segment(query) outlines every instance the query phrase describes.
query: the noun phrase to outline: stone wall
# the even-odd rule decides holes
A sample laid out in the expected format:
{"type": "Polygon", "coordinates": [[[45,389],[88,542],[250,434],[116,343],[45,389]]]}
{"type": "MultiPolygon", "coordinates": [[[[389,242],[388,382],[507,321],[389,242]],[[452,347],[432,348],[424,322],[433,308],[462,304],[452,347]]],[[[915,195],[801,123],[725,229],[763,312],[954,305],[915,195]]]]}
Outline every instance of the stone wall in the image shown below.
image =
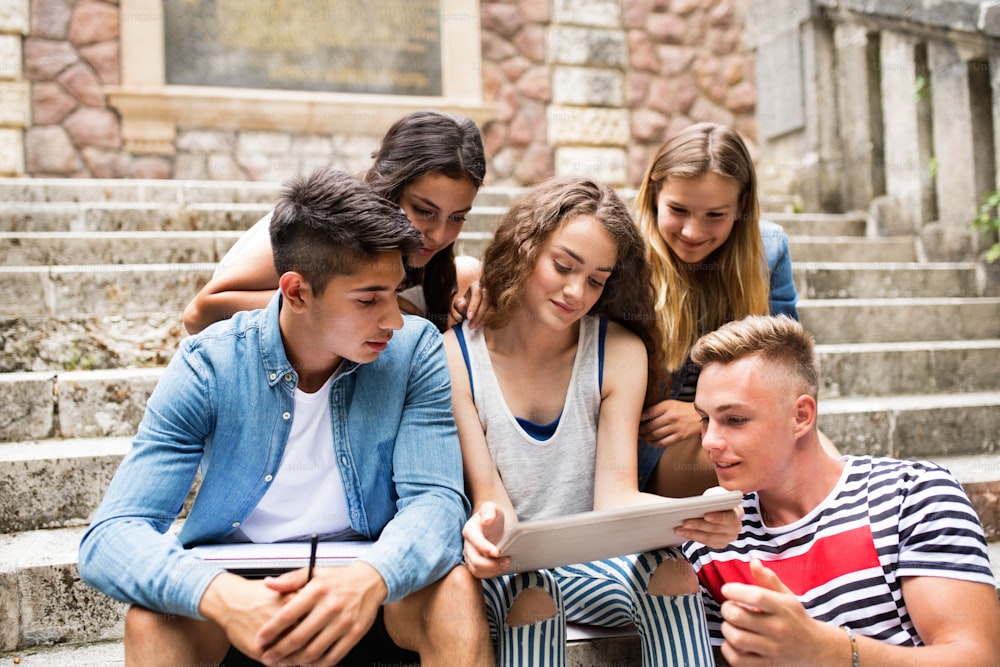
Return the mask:
{"type": "MultiPolygon", "coordinates": [[[[742,30],[750,0],[484,0],[481,4],[483,106],[492,109],[492,117],[481,123],[490,164],[488,183],[508,185],[532,184],[554,173],[587,173],[616,185],[637,185],[651,154],[669,132],[695,121],[712,120],[735,125],[753,145],[757,141],[752,56],[742,30]]],[[[281,180],[291,172],[329,163],[355,172],[364,167],[383,127],[371,128],[374,134],[298,133],[274,130],[179,126],[169,155],[125,151],[119,112],[108,103],[107,89],[120,81],[120,9],[116,0],[0,0],[0,65],[1,85],[21,85],[25,100],[20,128],[8,101],[1,107],[0,150],[22,155],[10,142],[23,136],[22,162],[0,155],[0,171],[6,175],[251,180],[281,180]],[[23,67],[11,60],[19,34],[23,33],[23,67]]]]}

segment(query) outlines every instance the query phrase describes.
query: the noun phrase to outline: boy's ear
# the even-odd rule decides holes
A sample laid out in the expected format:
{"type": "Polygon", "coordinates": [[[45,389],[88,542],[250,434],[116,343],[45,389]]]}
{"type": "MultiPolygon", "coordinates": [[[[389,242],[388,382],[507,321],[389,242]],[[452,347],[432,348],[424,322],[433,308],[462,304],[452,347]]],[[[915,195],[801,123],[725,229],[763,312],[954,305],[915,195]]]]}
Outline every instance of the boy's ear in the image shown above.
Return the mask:
{"type": "Polygon", "coordinates": [[[312,297],[311,289],[308,283],[298,272],[290,271],[283,274],[279,277],[279,288],[281,291],[286,305],[296,311],[301,311],[312,297]]]}
{"type": "Polygon", "coordinates": [[[817,417],[817,404],[815,399],[811,396],[807,394],[803,394],[797,397],[794,404],[796,428],[796,434],[800,436],[812,429],[815,424],[817,417]]]}

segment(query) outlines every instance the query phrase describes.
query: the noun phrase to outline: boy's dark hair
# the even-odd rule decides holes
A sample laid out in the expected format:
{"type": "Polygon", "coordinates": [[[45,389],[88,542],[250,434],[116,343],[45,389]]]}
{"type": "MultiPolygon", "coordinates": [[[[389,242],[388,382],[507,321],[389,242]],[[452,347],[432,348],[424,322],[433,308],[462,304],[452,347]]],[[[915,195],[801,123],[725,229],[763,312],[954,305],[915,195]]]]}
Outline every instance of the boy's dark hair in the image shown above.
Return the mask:
{"type": "Polygon", "coordinates": [[[306,176],[296,175],[283,183],[271,220],[269,229],[276,272],[279,276],[290,271],[299,272],[317,294],[321,294],[333,275],[351,275],[358,270],[360,262],[371,259],[378,253],[396,251],[406,254],[419,248],[422,242],[420,232],[413,227],[401,208],[372,191],[369,186],[357,178],[339,170],[320,168],[306,176]]]}

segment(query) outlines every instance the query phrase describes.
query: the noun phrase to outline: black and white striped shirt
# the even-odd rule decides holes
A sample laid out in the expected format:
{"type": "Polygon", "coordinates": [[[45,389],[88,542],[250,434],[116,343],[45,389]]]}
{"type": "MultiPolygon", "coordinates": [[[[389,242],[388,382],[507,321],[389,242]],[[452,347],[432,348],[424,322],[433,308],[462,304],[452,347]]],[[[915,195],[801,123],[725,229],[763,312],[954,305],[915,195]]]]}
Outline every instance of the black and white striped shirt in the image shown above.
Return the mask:
{"type": "Polygon", "coordinates": [[[835,625],[847,625],[858,632],[895,645],[921,645],[902,596],[902,578],[928,576],[994,584],[981,522],[962,488],[949,471],[931,462],[867,457],[847,457],[843,475],[827,498],[807,515],[791,524],[772,529],[763,524],[756,492],[744,497],[745,516],[740,536],[724,550],[715,550],[697,543],[686,543],[683,550],[698,572],[713,643],[721,645],[721,585],[727,582],[755,583],[749,569],[750,559],[759,558],[794,592],[813,618],[835,625]]]}

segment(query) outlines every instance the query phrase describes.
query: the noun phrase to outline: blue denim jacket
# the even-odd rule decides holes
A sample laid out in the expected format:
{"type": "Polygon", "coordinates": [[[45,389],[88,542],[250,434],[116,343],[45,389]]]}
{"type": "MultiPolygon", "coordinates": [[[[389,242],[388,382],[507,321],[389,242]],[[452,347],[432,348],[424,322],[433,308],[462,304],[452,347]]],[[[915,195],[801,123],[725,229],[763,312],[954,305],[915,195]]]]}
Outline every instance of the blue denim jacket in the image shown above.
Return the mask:
{"type": "Polygon", "coordinates": [[[794,319],[799,320],[797,308],[797,292],[794,284],[788,237],[782,228],[775,223],[761,219],[759,223],[767,263],[770,276],[770,286],[769,303],[771,315],[786,315],[794,319]]]}
{"type": "MultiPolygon", "coordinates": [[[[132,446],[116,474],[80,546],[79,572],[85,582],[118,599],[159,611],[199,618],[198,605],[207,586],[221,570],[184,551],[185,546],[226,541],[258,504],[279,466],[289,433],[297,375],[286,356],[278,324],[280,293],[266,309],[241,313],[183,341],[150,398],[132,446]],[[179,535],[168,534],[200,469],[203,481],[179,535]]],[[[407,317],[377,360],[367,364],[346,363],[346,372],[334,380],[330,395],[333,435],[352,528],[377,544],[362,558],[378,571],[386,582],[389,602],[398,600],[447,574],[462,559],[462,528],[470,510],[464,493],[461,454],[451,407],[450,379],[440,333],[423,318],[407,317]]]]}

